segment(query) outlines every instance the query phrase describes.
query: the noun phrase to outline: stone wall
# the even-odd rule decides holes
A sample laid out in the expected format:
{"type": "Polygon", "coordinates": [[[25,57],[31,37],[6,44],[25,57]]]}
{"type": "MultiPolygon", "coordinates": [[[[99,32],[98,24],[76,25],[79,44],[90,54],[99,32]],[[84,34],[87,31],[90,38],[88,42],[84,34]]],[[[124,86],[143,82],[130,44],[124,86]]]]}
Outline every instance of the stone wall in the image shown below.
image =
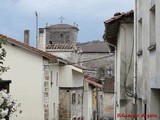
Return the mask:
{"type": "Polygon", "coordinates": [[[79,119],[83,116],[83,112],[82,108],[84,107],[82,107],[83,103],[83,88],[73,89],[75,88],[60,88],[59,99],[60,102],[59,107],[59,120],[70,120],[74,118],[79,119]]]}
{"type": "Polygon", "coordinates": [[[95,69],[102,66],[109,66],[113,68],[114,68],[114,56],[110,57],[105,57],[111,55],[107,53],[83,53],[82,56],[82,60],[80,61],[83,61],[92,60],[88,62],[85,62],[81,65],[88,67],[94,68],[95,69]],[[97,59],[98,60],[93,60],[93,59],[97,59]]]}

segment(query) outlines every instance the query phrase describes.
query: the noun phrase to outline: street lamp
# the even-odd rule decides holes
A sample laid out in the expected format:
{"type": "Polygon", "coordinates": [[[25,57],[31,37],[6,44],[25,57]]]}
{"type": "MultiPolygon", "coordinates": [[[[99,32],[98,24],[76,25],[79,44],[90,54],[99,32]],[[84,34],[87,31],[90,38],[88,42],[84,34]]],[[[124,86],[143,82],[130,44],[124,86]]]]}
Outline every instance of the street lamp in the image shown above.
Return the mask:
{"type": "Polygon", "coordinates": [[[110,78],[113,74],[113,70],[110,66],[107,70],[107,74],[110,78]]]}

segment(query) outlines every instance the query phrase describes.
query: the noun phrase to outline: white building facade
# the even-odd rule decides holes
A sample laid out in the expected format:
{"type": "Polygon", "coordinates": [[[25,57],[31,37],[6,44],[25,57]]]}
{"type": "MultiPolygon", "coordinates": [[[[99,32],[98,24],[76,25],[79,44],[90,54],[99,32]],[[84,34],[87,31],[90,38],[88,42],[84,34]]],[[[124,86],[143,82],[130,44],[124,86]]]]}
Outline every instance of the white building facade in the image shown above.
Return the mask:
{"type": "Polygon", "coordinates": [[[160,18],[160,1],[158,0],[146,0],[148,1],[142,0],[135,0],[135,40],[136,48],[137,58],[136,56],[137,67],[136,71],[137,75],[137,91],[136,89],[137,95],[137,113],[147,115],[153,114],[157,115],[152,117],[147,119],[153,120],[152,119],[158,120],[160,118],[158,118],[160,114],[160,67],[160,43],[159,39],[160,35],[160,22],[159,24],[160,18]]]}
{"type": "MultiPolygon", "coordinates": [[[[3,74],[2,78],[8,80],[12,80],[12,84],[10,86],[10,91],[13,96],[13,98],[16,98],[21,105],[20,110],[22,110],[22,114],[18,114],[18,118],[15,114],[9,119],[13,120],[18,120],[16,119],[25,120],[59,120],[59,111],[60,113],[59,106],[60,102],[59,101],[59,87],[67,84],[72,84],[72,86],[83,86],[83,75],[82,70],[78,68],[71,65],[67,65],[67,61],[63,59],[45,52],[30,46],[27,44],[23,43],[11,38],[9,38],[3,35],[0,35],[0,37],[5,39],[7,40],[7,44],[5,47],[7,54],[5,62],[5,65],[10,67],[10,70],[3,74]]],[[[80,117],[82,117],[81,114],[80,117]]]]}
{"type": "MultiPolygon", "coordinates": [[[[133,102],[132,99],[134,95],[133,94],[133,56],[134,38],[133,30],[134,32],[133,23],[133,11],[130,11],[126,13],[116,13],[113,18],[110,19],[104,22],[106,29],[105,28],[104,40],[110,45],[111,43],[111,48],[112,52],[114,52],[116,56],[115,57],[115,62],[116,60],[115,67],[115,75],[114,94],[114,120],[125,119],[124,117],[118,116],[118,114],[122,114],[126,115],[129,114],[133,114],[134,111],[132,105],[133,102]]],[[[129,119],[133,119],[130,117],[126,118],[129,119]]]]}

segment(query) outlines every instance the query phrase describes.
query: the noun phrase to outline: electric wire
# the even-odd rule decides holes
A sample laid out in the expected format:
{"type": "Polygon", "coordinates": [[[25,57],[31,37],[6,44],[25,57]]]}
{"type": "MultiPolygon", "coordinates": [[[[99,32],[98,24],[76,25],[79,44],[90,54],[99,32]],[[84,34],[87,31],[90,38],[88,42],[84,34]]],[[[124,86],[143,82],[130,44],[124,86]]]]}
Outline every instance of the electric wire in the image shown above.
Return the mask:
{"type": "Polygon", "coordinates": [[[127,96],[132,97],[135,95],[130,91],[128,90],[126,85],[127,83],[127,79],[131,69],[132,61],[133,54],[134,48],[133,50],[134,46],[134,40],[132,44],[132,49],[131,54],[130,61],[127,74],[126,75],[124,82],[124,86],[125,90],[127,96]]]}
{"type": "Polygon", "coordinates": [[[114,56],[116,54],[111,54],[109,55],[97,58],[84,61],[73,63],[68,63],[68,65],[72,65],[80,63],[92,62],[93,61],[99,60],[110,57],[114,56]]]}

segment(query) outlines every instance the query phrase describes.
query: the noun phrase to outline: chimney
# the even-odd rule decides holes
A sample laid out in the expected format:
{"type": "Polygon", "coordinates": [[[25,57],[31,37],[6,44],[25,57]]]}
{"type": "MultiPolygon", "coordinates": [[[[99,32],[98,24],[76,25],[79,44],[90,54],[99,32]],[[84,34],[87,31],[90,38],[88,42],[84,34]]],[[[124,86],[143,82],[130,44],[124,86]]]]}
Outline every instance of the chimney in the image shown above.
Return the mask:
{"type": "Polygon", "coordinates": [[[43,28],[39,28],[39,30],[38,43],[37,48],[41,50],[45,51],[45,29],[43,28]]]}
{"type": "Polygon", "coordinates": [[[29,36],[30,38],[29,33],[31,31],[27,30],[24,30],[24,43],[29,45],[29,36]]]}
{"type": "Polygon", "coordinates": [[[114,14],[114,16],[118,16],[122,14],[119,12],[118,12],[114,14]]]}

